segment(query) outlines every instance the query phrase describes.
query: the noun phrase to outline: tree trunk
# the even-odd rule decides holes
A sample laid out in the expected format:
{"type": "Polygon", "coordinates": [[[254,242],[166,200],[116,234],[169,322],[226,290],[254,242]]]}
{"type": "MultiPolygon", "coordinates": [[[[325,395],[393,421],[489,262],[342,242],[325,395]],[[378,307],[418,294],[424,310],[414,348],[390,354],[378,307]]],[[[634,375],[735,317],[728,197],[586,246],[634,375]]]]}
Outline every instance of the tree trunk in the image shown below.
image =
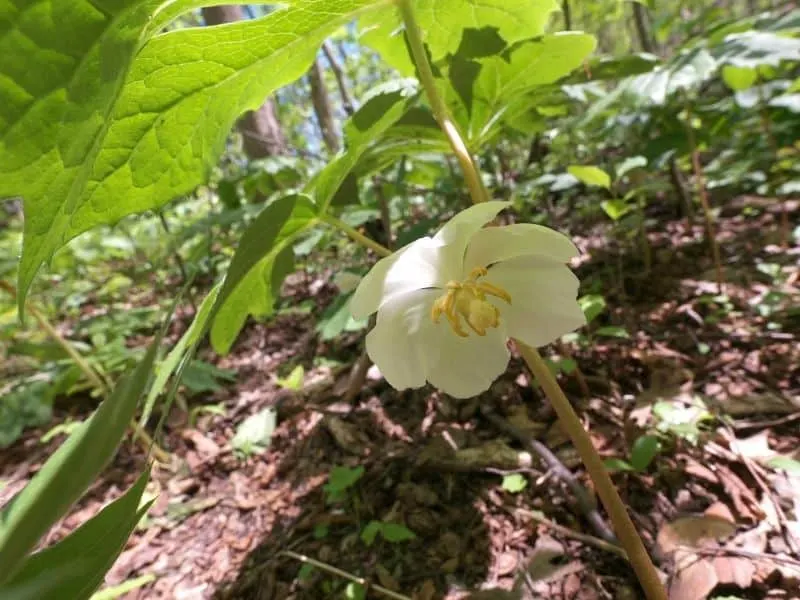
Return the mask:
{"type": "Polygon", "coordinates": [[[648,26],[648,16],[646,7],[638,2],[632,2],[633,13],[637,32],[641,48],[646,52],[655,54],[656,50],[655,45],[648,26]]]}
{"type": "MultiPolygon", "coordinates": [[[[288,145],[280,123],[278,120],[274,100],[268,97],[258,110],[245,113],[238,122],[237,126],[243,138],[243,148],[248,158],[255,159],[285,154],[288,150],[288,145]]],[[[239,21],[244,18],[242,7],[237,5],[207,7],[202,9],[202,14],[207,25],[217,25],[239,21]]]]}
{"type": "Polygon", "coordinates": [[[322,68],[317,58],[312,65],[308,73],[310,83],[312,103],[322,135],[324,141],[326,146],[330,152],[335,153],[340,149],[340,143],[337,128],[337,124],[333,112],[324,79],[322,68]]]}
{"type": "Polygon", "coordinates": [[[565,25],[564,28],[566,30],[571,30],[572,28],[571,8],[568,0],[562,0],[562,11],[565,25]]]}

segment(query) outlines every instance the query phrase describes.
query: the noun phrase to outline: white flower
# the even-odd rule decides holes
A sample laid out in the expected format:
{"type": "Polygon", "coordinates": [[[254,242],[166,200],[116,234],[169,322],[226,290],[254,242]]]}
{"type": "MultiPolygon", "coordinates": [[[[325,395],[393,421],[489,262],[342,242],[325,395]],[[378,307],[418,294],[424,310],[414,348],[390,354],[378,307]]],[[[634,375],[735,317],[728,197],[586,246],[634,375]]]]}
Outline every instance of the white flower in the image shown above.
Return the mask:
{"type": "Polygon", "coordinates": [[[366,338],[367,352],[388,382],[397,389],[422,387],[427,381],[454,397],[466,398],[484,392],[506,368],[510,357],[506,341],[512,336],[533,347],[542,346],[585,324],[585,317],[576,300],[579,281],[565,264],[579,252],[568,238],[546,227],[530,224],[482,228],[510,203],[494,201],[478,204],[457,214],[432,237],[421,238],[378,262],[362,280],[352,298],[351,309],[354,319],[364,319],[377,310],[376,325],[366,338]]]}

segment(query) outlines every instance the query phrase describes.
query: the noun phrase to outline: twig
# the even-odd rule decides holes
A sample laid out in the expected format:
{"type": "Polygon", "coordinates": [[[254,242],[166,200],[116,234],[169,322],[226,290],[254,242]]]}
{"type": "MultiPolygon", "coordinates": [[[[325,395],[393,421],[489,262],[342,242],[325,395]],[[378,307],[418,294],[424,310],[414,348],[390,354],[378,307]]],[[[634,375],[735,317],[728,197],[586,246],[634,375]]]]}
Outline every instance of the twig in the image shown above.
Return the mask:
{"type": "MultiPolygon", "coordinates": [[[[773,506],[782,534],[787,544],[796,555],[800,556],[800,542],[795,537],[788,524],[788,520],[780,504],[764,479],[762,469],[751,459],[738,450],[735,445],[737,439],[732,429],[723,424],[723,430],[732,449],[731,454],[743,464],[756,482],[764,495],[773,506]]],[[[711,442],[707,445],[711,449],[716,449],[719,454],[725,454],[727,451],[716,443],[711,442]]]]}
{"type": "Polygon", "coordinates": [[[530,518],[547,527],[568,537],[570,537],[595,547],[615,554],[627,560],[629,559],[623,548],[615,544],[591,535],[581,533],[556,523],[548,519],[543,515],[537,512],[519,508],[515,508],[510,512],[530,518]]]}
{"type": "Polygon", "coordinates": [[[328,61],[337,83],[341,98],[343,107],[348,116],[352,115],[355,111],[355,105],[349,93],[347,85],[344,78],[344,73],[341,65],[334,55],[329,41],[325,41],[322,46],[323,51],[328,61]]]}
{"type": "Polygon", "coordinates": [[[542,443],[513,425],[484,405],[481,409],[481,413],[497,428],[515,438],[540,458],[547,468],[570,489],[575,500],[573,508],[578,510],[601,538],[612,544],[618,543],[616,536],[597,510],[596,504],[592,496],[569,469],[542,443]]]}
{"type": "Polygon", "coordinates": [[[716,556],[721,554],[734,555],[758,560],[782,563],[800,570],[800,561],[789,557],[769,554],[730,547],[708,548],[704,548],[681,545],[677,545],[675,549],[689,551],[695,554],[702,555],[716,556]]]}
{"type": "Polygon", "coordinates": [[[302,562],[313,566],[328,573],[348,580],[364,586],[365,592],[371,589],[378,593],[390,598],[397,600],[412,600],[412,598],[398,593],[362,578],[307,556],[288,550],[283,550],[281,554],[302,562]]]}

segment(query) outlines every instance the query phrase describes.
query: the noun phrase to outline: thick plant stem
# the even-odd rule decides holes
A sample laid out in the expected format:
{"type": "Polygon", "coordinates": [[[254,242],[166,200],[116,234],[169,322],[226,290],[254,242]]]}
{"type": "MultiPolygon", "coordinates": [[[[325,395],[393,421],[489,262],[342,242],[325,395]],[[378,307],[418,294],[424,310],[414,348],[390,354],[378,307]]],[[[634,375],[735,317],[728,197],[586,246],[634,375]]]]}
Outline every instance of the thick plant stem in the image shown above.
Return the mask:
{"type": "Polygon", "coordinates": [[[667,600],[667,593],[628,513],[602,461],[577,415],[547,366],[538,351],[517,340],[517,347],[557,413],[560,422],[578,452],[594,483],[598,494],[611,519],[616,534],[620,541],[649,600],[667,600]]]}
{"type": "Polygon", "coordinates": [[[378,254],[383,257],[391,255],[391,251],[386,247],[362,234],[354,228],[348,225],[339,219],[329,214],[320,215],[321,220],[334,227],[341,230],[358,243],[374,251],[378,254]]]}
{"type": "Polygon", "coordinates": [[[416,20],[410,0],[399,0],[398,4],[405,26],[406,33],[413,59],[416,65],[421,84],[430,103],[434,116],[448,140],[459,162],[471,195],[473,202],[481,202],[489,200],[489,195],[484,185],[472,156],[451,117],[448,109],[443,99],[437,90],[434,76],[428,58],[420,30],[416,20]]]}

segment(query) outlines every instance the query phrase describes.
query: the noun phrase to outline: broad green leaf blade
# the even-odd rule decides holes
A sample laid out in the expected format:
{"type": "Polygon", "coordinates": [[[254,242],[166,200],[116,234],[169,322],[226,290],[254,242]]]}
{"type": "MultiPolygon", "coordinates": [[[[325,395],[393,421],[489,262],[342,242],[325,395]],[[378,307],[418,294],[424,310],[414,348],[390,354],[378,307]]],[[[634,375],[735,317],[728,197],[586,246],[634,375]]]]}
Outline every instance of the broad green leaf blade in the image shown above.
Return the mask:
{"type": "Polygon", "coordinates": [[[594,36],[575,32],[563,32],[520,42],[512,47],[501,57],[497,56],[475,61],[481,69],[466,72],[475,75],[474,82],[460,81],[458,97],[464,99],[467,86],[472,85],[472,105],[463,107],[467,115],[457,115],[469,137],[469,143],[474,146],[486,141],[498,132],[497,125],[503,122],[511,127],[515,127],[514,117],[522,110],[528,110],[536,103],[531,94],[542,87],[554,83],[580,66],[588,55],[594,50],[596,43],[594,36]]]}
{"type": "Polygon", "coordinates": [[[149,390],[139,422],[142,427],[146,425],[151,415],[157,399],[165,387],[170,377],[178,367],[181,362],[191,351],[201,339],[207,330],[213,307],[215,304],[220,287],[218,284],[210,291],[201,304],[190,326],[163,361],[158,364],[155,370],[156,376],[149,390]]]}
{"type": "MultiPolygon", "coordinates": [[[[430,51],[432,60],[437,61],[448,54],[455,54],[461,44],[464,30],[491,27],[495,28],[500,38],[509,44],[531,37],[543,34],[550,14],[559,8],[559,3],[554,0],[414,0],[412,4],[426,44],[430,51]]],[[[396,9],[373,14],[359,20],[359,26],[362,32],[361,41],[379,52],[386,62],[406,76],[414,76],[414,68],[408,57],[402,30],[402,22],[396,9]]]]}
{"type": "Polygon", "coordinates": [[[369,147],[371,143],[399,120],[408,111],[411,104],[418,94],[417,86],[414,80],[403,79],[385,83],[376,87],[362,105],[343,126],[347,148],[341,153],[309,182],[305,189],[306,193],[313,195],[321,212],[327,210],[349,174],[353,171],[362,155],[369,147]]]}
{"type": "Polygon", "coordinates": [[[246,230],[232,261],[212,311],[211,341],[215,350],[222,354],[228,352],[249,315],[264,317],[271,314],[281,283],[293,266],[293,242],[317,221],[317,209],[309,197],[302,195],[290,195],[278,199],[268,205],[246,230]]]}
{"type": "Polygon", "coordinates": [[[588,166],[572,165],[567,168],[567,172],[578,179],[586,185],[602,187],[608,189],[610,188],[611,182],[610,176],[603,170],[595,166],[588,166]]]}
{"type": "MultiPolygon", "coordinates": [[[[54,0],[27,1],[38,10],[12,12],[13,28],[0,47],[0,56],[16,58],[0,71],[11,73],[0,79],[0,106],[8,104],[0,121],[0,196],[22,195],[26,214],[24,243],[19,275],[20,307],[37,269],[65,242],[96,225],[112,223],[129,214],[157,208],[200,185],[224,148],[225,137],[238,116],[248,109],[256,109],[269,93],[303,75],[327,35],[363,12],[386,4],[385,0],[331,0],[319,11],[319,0],[299,0],[260,19],[212,28],[182,29],[160,34],[138,48],[154,29],[147,19],[175,13],[169,2],[64,0],[56,10],[54,0]],[[50,38],[63,38],[64,64],[55,69],[49,64],[30,82],[17,75],[18,69],[37,70],[17,57],[46,50],[50,38]],[[66,15],[72,10],[84,17],[79,23],[66,15]],[[49,29],[53,12],[63,18],[49,29]],[[86,39],[70,46],[74,38],[86,39]],[[17,33],[24,26],[29,35],[17,33]]],[[[194,4],[186,0],[176,4],[186,8],[194,4]]]]}
{"type": "Polygon", "coordinates": [[[8,585],[12,587],[43,579],[60,565],[74,561],[81,567],[68,571],[54,579],[50,593],[38,597],[43,598],[56,598],[67,600],[87,600],[102,582],[105,575],[118,557],[131,533],[152,502],[139,507],[144,490],[149,478],[149,468],[140,475],[132,487],[123,495],[105,507],[96,515],[58,543],[31,556],[8,585]]]}
{"type": "Polygon", "coordinates": [[[80,498],[111,459],[123,438],[150,376],[160,340],[158,336],[134,371],[120,380],[115,389],[90,418],[79,426],[49,459],[23,490],[8,503],[0,513],[0,583],[7,582],[39,540],[57,520],[64,516],[72,504],[80,498]]]}

